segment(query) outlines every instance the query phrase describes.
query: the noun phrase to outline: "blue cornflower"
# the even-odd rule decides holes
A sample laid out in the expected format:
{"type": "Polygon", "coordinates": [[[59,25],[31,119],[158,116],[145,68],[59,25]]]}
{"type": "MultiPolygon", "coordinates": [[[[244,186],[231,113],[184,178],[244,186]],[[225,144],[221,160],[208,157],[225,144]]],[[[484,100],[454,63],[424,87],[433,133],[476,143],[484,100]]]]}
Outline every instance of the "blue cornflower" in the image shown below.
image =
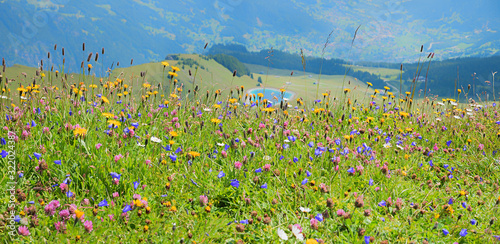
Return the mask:
{"type": "Polygon", "coordinates": [[[355,173],[355,169],[352,167],[348,169],[347,172],[352,174],[355,173]]]}
{"type": "Polygon", "coordinates": [[[39,160],[41,156],[41,154],[40,153],[36,153],[36,151],[33,155],[38,159],[36,160],[39,160]]]}
{"type": "Polygon", "coordinates": [[[61,165],[61,160],[55,160],[54,163],[60,165],[61,165]]]}
{"type": "Polygon", "coordinates": [[[320,213],[318,213],[315,217],[315,219],[319,221],[320,222],[322,222],[324,219],[322,214],[320,213]]]}
{"type": "Polygon", "coordinates": [[[139,185],[139,181],[134,181],[133,184],[135,191],[137,189],[139,185]]]}
{"type": "Polygon", "coordinates": [[[373,186],[374,182],[373,179],[370,178],[369,183],[370,186],[373,186]]]}
{"type": "Polygon", "coordinates": [[[236,179],[232,179],[230,185],[236,188],[238,188],[240,184],[240,182],[236,179]]]}
{"type": "Polygon", "coordinates": [[[306,178],[300,183],[303,185],[307,184],[308,183],[308,179],[306,178]]]}
{"type": "Polygon", "coordinates": [[[370,236],[364,236],[364,238],[365,244],[369,244],[370,242],[370,236]]]}
{"type": "Polygon", "coordinates": [[[382,207],[386,207],[386,202],[387,201],[383,200],[379,203],[378,202],[378,206],[382,207]]]}
{"type": "Polygon", "coordinates": [[[124,213],[125,213],[132,210],[132,207],[130,205],[126,205],[122,211],[124,213]]]}
{"type": "Polygon", "coordinates": [[[171,154],[170,156],[169,154],[170,159],[174,162],[177,160],[177,156],[175,154],[171,154]]]}
{"type": "Polygon", "coordinates": [[[255,171],[255,173],[261,173],[262,172],[262,168],[257,168],[255,171]]]}
{"type": "Polygon", "coordinates": [[[7,157],[8,153],[7,151],[3,150],[2,151],[0,154],[2,157],[3,158],[7,157]]]}
{"type": "Polygon", "coordinates": [[[268,185],[267,187],[267,183],[264,183],[264,184],[260,186],[260,188],[265,189],[267,189],[268,185]]]}
{"type": "Polygon", "coordinates": [[[98,205],[100,207],[107,207],[108,205],[108,203],[106,199],[102,200],[98,205]]]}
{"type": "Polygon", "coordinates": [[[306,169],[306,173],[307,177],[309,177],[313,174],[307,170],[306,169]]]}
{"type": "Polygon", "coordinates": [[[74,195],[75,194],[70,191],[69,190],[66,194],[67,197],[70,198],[74,196],[74,195]]]}
{"type": "Polygon", "coordinates": [[[467,234],[467,229],[462,229],[460,232],[460,236],[465,237],[468,233],[467,234]]]}
{"type": "Polygon", "coordinates": [[[473,225],[476,225],[477,223],[478,222],[474,219],[472,219],[470,223],[473,225]]]}
{"type": "Polygon", "coordinates": [[[449,231],[445,229],[442,230],[442,231],[445,236],[449,234],[449,231]]]}
{"type": "Polygon", "coordinates": [[[222,171],[221,170],[218,174],[218,176],[217,176],[219,179],[227,175],[222,171]]]}
{"type": "Polygon", "coordinates": [[[110,174],[113,179],[115,178],[119,180],[121,176],[122,175],[114,172],[111,172],[110,174]]]}

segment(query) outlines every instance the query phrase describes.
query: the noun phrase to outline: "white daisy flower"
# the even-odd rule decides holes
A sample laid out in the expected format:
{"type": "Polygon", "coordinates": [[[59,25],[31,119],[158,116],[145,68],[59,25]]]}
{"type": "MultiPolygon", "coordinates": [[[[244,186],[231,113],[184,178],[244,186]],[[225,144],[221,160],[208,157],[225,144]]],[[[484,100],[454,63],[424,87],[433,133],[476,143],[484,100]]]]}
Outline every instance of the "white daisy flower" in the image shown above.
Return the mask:
{"type": "Polygon", "coordinates": [[[304,236],[301,232],[301,230],[294,225],[292,227],[292,232],[295,237],[300,241],[303,241],[304,240],[304,236]]]}
{"type": "Polygon", "coordinates": [[[299,209],[303,212],[306,212],[307,213],[311,211],[311,209],[309,208],[300,207],[299,209]]]}
{"type": "Polygon", "coordinates": [[[285,241],[288,240],[288,237],[284,230],[283,230],[279,228],[277,229],[277,233],[280,239],[285,240],[285,241]]]}
{"type": "Polygon", "coordinates": [[[382,146],[384,146],[384,148],[388,148],[392,147],[391,143],[386,143],[382,146]]]}
{"type": "Polygon", "coordinates": [[[161,139],[154,136],[153,136],[150,138],[152,142],[159,143],[163,142],[162,141],[161,139]]]}

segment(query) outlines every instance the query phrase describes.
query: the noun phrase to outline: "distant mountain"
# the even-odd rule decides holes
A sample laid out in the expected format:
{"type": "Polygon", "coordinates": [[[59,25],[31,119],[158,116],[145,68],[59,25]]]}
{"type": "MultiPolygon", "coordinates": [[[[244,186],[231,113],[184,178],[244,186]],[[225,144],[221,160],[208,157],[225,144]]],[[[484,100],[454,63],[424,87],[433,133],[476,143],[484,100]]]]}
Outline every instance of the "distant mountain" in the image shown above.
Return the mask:
{"type": "Polygon", "coordinates": [[[364,61],[374,61],[399,62],[415,60],[422,43],[426,52],[435,52],[438,59],[469,56],[488,56],[499,54],[500,46],[500,2],[493,0],[468,1],[464,0],[351,0],[347,1],[279,0],[270,1],[216,0],[212,1],[198,0],[175,1],[139,0],[79,1],[63,0],[0,0],[0,32],[3,37],[0,43],[0,56],[5,57],[8,65],[16,63],[34,66],[44,59],[46,64],[61,68],[61,46],[66,48],[66,66],[76,72],[90,52],[101,52],[101,48],[105,47],[105,54],[100,56],[97,67],[104,61],[104,68],[119,61],[121,66],[128,65],[133,57],[135,64],[161,60],[169,53],[182,53],[203,52],[205,44],[230,43],[244,44],[251,52],[272,47],[292,53],[298,53],[302,47],[306,55],[321,56],[324,50],[324,57],[364,61]],[[359,29],[350,56],[349,51],[354,33],[359,24],[359,29]],[[86,51],[82,51],[82,42],[86,42],[86,51]],[[49,51],[53,54],[51,59],[46,59],[49,51]],[[329,46],[325,44],[330,31],[329,46]],[[59,44],[55,52],[54,44],[59,44]]]}

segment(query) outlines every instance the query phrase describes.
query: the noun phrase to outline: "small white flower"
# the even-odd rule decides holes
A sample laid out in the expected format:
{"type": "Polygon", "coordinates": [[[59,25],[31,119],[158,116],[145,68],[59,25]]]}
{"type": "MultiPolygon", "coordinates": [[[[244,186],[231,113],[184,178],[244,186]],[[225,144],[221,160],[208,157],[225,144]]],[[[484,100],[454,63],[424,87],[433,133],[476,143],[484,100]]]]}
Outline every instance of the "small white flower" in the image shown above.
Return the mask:
{"type": "Polygon", "coordinates": [[[303,212],[307,213],[311,211],[311,209],[309,208],[300,207],[299,209],[303,212]]]}
{"type": "Polygon", "coordinates": [[[287,139],[284,140],[285,143],[289,143],[290,141],[287,139]]]}
{"type": "Polygon", "coordinates": [[[162,141],[161,139],[153,136],[150,138],[152,142],[159,143],[163,142],[162,141]]]}
{"type": "Polygon", "coordinates": [[[470,116],[473,116],[474,114],[470,112],[465,113],[470,116]]]}
{"type": "Polygon", "coordinates": [[[143,126],[148,126],[148,124],[146,123],[142,123],[143,126]]]}
{"type": "Polygon", "coordinates": [[[4,99],[8,99],[8,97],[6,96],[0,96],[0,98],[4,99]]]}
{"type": "Polygon", "coordinates": [[[266,156],[263,157],[263,161],[264,160],[268,161],[272,159],[271,157],[266,155],[266,156]]]}
{"type": "Polygon", "coordinates": [[[404,148],[402,146],[398,145],[397,146],[400,150],[404,150],[404,148]]]}
{"type": "Polygon", "coordinates": [[[285,102],[289,100],[288,98],[283,98],[283,102],[284,100],[285,102]]]}
{"type": "Polygon", "coordinates": [[[444,103],[440,102],[439,102],[437,104],[442,106],[446,105],[444,103]]]}
{"type": "Polygon", "coordinates": [[[304,237],[300,230],[301,229],[298,229],[294,224],[292,227],[292,232],[295,237],[300,241],[303,241],[304,239],[304,237]]]}
{"type": "Polygon", "coordinates": [[[285,241],[288,240],[288,237],[284,230],[283,230],[279,228],[277,229],[277,233],[280,239],[285,240],[285,241]]]}
{"type": "Polygon", "coordinates": [[[223,147],[221,146],[225,146],[225,144],[223,143],[217,143],[217,145],[223,147]]]}
{"type": "Polygon", "coordinates": [[[466,111],[471,112],[473,111],[470,109],[466,109],[466,111]]]}
{"type": "Polygon", "coordinates": [[[203,110],[207,112],[209,112],[213,110],[209,108],[208,108],[204,108],[203,110]]]}
{"type": "Polygon", "coordinates": [[[388,148],[392,147],[391,143],[386,143],[382,146],[384,146],[384,148],[388,148]]]}
{"type": "Polygon", "coordinates": [[[461,119],[461,117],[455,115],[454,118],[457,119],[461,119]]]}
{"type": "Polygon", "coordinates": [[[145,147],[145,145],[138,143],[136,144],[140,147],[145,147]]]}
{"type": "Polygon", "coordinates": [[[454,106],[459,105],[455,102],[450,101],[450,104],[454,106]]]}
{"type": "Polygon", "coordinates": [[[26,226],[27,224],[28,226],[29,222],[27,218],[25,217],[26,218],[22,218],[20,221],[21,224],[26,226]]]}
{"type": "Polygon", "coordinates": [[[441,121],[441,118],[436,118],[437,121],[441,121]]]}

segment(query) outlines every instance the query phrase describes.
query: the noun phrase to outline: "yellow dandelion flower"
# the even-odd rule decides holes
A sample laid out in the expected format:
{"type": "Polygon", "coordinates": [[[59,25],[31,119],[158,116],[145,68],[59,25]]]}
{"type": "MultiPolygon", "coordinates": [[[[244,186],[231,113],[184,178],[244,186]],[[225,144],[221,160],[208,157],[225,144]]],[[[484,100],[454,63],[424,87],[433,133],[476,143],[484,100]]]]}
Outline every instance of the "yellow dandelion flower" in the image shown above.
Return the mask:
{"type": "Polygon", "coordinates": [[[78,127],[72,132],[74,132],[74,136],[85,136],[87,132],[87,129],[79,127],[78,127]]]}
{"type": "Polygon", "coordinates": [[[75,210],[75,214],[78,220],[79,219],[84,215],[84,212],[83,211],[75,210]]]}
{"type": "Polygon", "coordinates": [[[114,120],[109,120],[108,123],[109,125],[113,125],[113,127],[119,127],[121,124],[121,122],[114,120]]]}

